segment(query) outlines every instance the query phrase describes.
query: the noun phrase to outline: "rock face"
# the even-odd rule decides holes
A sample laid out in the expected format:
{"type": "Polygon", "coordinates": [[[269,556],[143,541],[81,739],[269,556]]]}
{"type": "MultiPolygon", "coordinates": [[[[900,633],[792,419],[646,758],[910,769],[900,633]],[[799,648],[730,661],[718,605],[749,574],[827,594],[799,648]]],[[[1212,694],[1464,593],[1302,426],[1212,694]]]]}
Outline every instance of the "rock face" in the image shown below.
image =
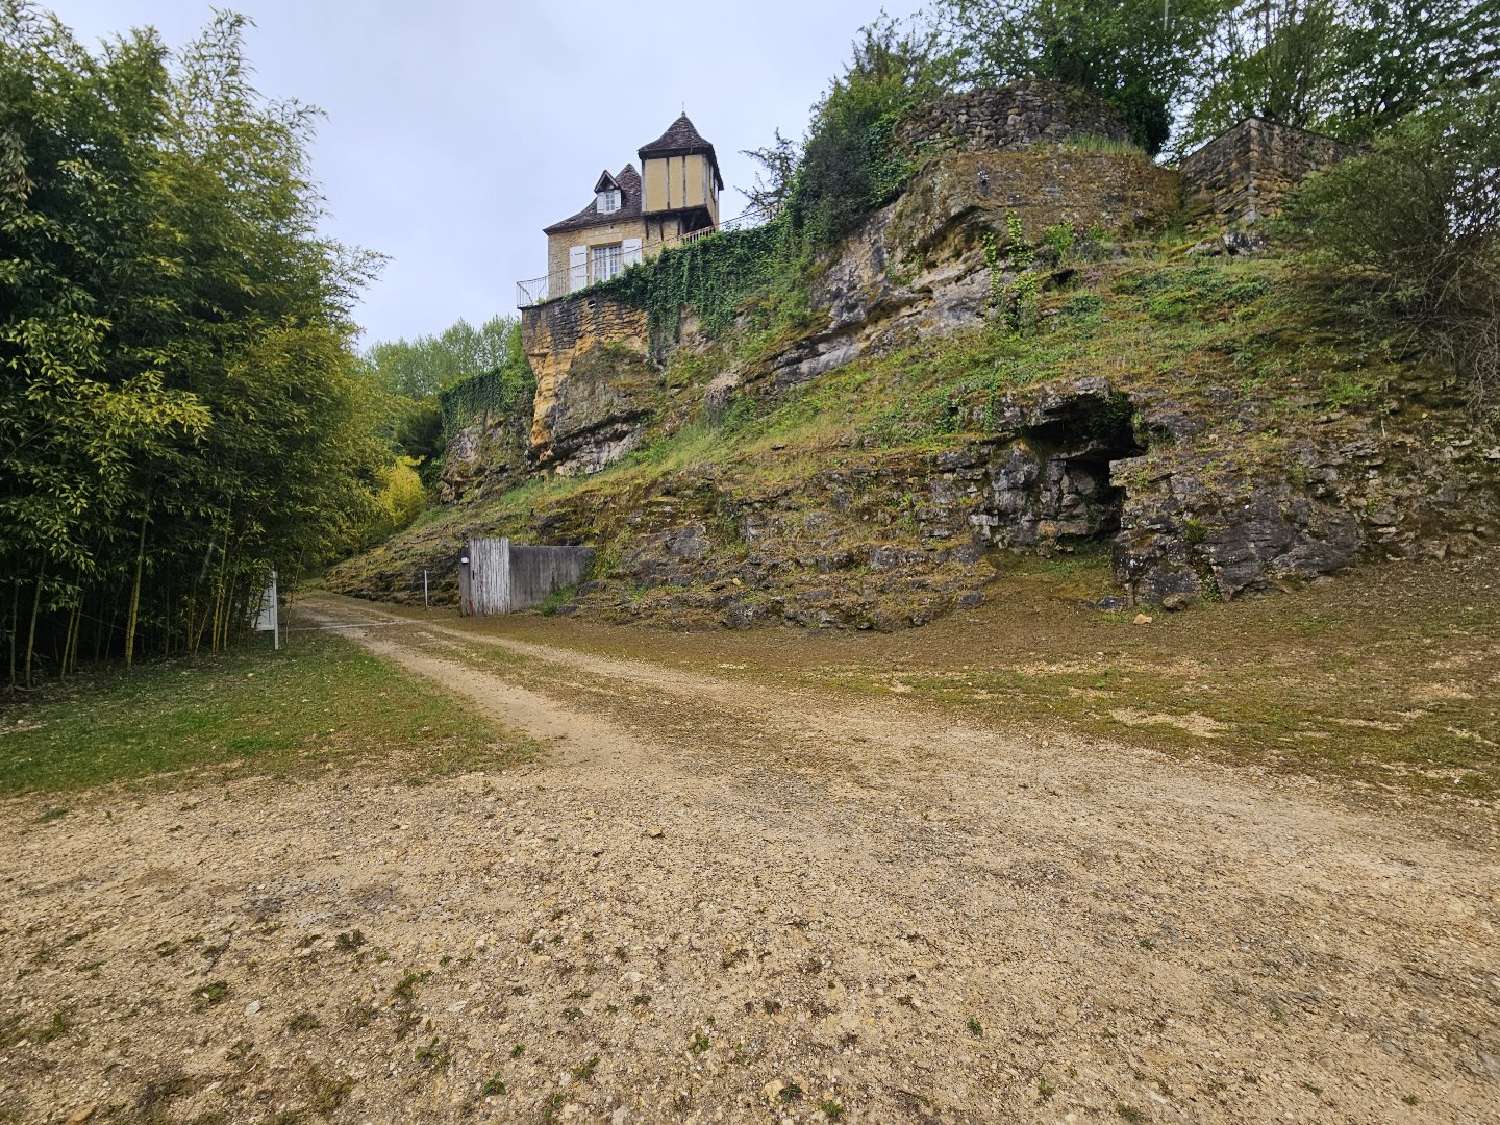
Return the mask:
{"type": "Polygon", "coordinates": [[[519,410],[493,418],[484,418],[460,429],[449,442],[445,451],[438,488],[439,498],[443,503],[452,503],[470,496],[498,493],[523,482],[530,470],[529,447],[531,414],[528,402],[524,411],[519,410]]]}
{"type": "Polygon", "coordinates": [[[1008,219],[1014,215],[1028,240],[1035,240],[1049,227],[1063,222],[1080,231],[1117,233],[1169,212],[1177,204],[1177,176],[1136,155],[1051,148],[1006,152],[949,152],[932,160],[897,201],[875,213],[844,244],[822,272],[811,294],[813,305],[827,313],[827,328],[808,336],[771,362],[768,375],[777,389],[798,385],[863,355],[909,344],[925,334],[949,332],[981,323],[991,310],[994,265],[1007,270],[1008,219]],[[986,251],[987,242],[995,246],[1000,258],[993,264],[986,251]]]}
{"type": "MultiPolygon", "coordinates": [[[[1111,377],[1066,375],[963,407],[952,432],[985,436],[937,450],[882,450],[858,435],[785,477],[761,460],[618,478],[468,529],[536,542],[599,545],[601,570],[579,591],[583,611],[620,619],[741,626],[766,621],[888,629],[916,625],[983,599],[999,549],[1047,552],[1107,543],[1126,596],[1175,608],[1335,572],[1363,557],[1463,553],[1500,523],[1500,447],[1457,430],[1451,403],[1406,371],[1399,398],[1351,411],[1335,409],[1289,434],[1257,413],[1266,403],[1240,390],[1237,372],[1203,372],[1133,371],[1114,361],[1103,334],[1088,352],[1111,377]]],[[[1176,210],[1182,190],[1203,196],[1226,225],[1257,218],[1307,171],[1338,156],[1320,137],[1249,121],[1188,158],[1180,178],[1132,153],[1045,143],[1084,133],[1120,137],[1124,126],[1087,100],[1072,105],[1046,85],[1028,84],[999,97],[994,92],[944,99],[909,124],[905,140],[928,159],[904,195],[873,215],[821,264],[810,294],[816,327],[774,354],[744,353],[670,395],[648,349],[646,312],[594,294],[565,298],[524,312],[524,343],[538,383],[529,433],[507,424],[466,429],[451,448],[443,488],[454,497],[514,483],[525,470],[592,474],[643,443],[648,429],[716,418],[745,398],[774,400],[855,360],[984,323],[998,293],[1025,268],[1046,288],[1109,264],[1060,267],[1034,246],[1054,224],[1114,237],[1176,210]],[[1025,248],[1008,245],[1017,221],[1025,248]]],[[[342,588],[363,592],[410,577],[414,559],[388,557],[342,588]]],[[[692,361],[695,333],[689,323],[677,334],[692,361]]],[[[434,539],[420,549],[451,553],[452,543],[434,539]]]]}
{"type": "Polygon", "coordinates": [[[644,311],[596,294],[556,301],[526,310],[522,322],[523,344],[537,380],[530,439],[530,454],[536,465],[565,475],[597,472],[641,443],[646,423],[660,403],[661,376],[646,361],[647,318],[644,311]]]}

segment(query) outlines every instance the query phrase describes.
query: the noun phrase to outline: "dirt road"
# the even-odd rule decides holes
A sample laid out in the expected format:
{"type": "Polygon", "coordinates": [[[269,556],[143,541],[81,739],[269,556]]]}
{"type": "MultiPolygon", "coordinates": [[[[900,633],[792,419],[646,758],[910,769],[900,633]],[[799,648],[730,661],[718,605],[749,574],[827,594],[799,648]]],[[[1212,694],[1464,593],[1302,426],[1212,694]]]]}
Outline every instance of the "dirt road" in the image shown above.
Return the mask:
{"type": "MultiPolygon", "coordinates": [[[[613,658],[430,621],[347,634],[546,744],[535,766],[408,787],[350,775],[307,782],[246,782],[211,791],[111,798],[64,833],[11,822],[0,830],[7,1001],[34,1014],[64,1008],[82,1043],[64,1053],[0,1048],[10,1113],[26,1121],[202,1119],[736,1121],[790,1120],[1467,1122],[1500,1119],[1500,950],[1494,858],[1438,839],[1406,820],[1351,811],[1305,790],[1124,747],[964,722],[910,701],[771,690],[708,670],[613,658]]],[[[326,596],[302,611],[325,623],[396,620],[371,606],[326,596]]]]}

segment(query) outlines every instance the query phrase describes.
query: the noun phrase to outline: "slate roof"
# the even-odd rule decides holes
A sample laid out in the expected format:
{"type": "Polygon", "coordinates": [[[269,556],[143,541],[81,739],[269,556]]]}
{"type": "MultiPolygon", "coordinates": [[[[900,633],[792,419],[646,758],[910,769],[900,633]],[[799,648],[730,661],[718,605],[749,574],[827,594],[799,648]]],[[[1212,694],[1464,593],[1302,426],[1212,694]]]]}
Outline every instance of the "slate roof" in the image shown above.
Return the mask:
{"type": "Polygon", "coordinates": [[[612,178],[618,185],[622,195],[620,210],[606,214],[600,214],[597,209],[597,197],[584,208],[572,216],[544,228],[543,233],[549,234],[638,219],[642,213],[642,182],[639,174],[630,163],[612,178]]]}
{"type": "Polygon", "coordinates": [[[710,158],[720,191],[724,186],[713,145],[704,139],[684,112],[669,127],[658,139],[640,148],[637,153],[643,161],[650,157],[696,154],[705,154],[710,158]]]}

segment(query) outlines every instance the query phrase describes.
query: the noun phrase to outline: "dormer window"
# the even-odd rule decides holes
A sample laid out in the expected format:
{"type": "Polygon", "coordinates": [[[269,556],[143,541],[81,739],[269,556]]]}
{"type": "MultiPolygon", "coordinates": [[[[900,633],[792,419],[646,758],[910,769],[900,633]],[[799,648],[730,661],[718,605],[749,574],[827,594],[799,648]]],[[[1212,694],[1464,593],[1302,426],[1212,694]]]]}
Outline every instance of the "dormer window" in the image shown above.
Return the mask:
{"type": "Polygon", "coordinates": [[[616,190],[605,190],[597,192],[597,211],[601,214],[610,214],[621,210],[622,191],[616,190]]]}

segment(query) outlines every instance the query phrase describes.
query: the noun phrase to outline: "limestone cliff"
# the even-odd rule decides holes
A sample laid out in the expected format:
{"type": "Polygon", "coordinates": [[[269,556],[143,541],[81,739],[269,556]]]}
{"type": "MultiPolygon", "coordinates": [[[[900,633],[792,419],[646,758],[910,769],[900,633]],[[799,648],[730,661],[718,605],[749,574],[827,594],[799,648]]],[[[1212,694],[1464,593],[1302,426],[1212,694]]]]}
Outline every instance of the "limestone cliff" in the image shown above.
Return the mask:
{"type": "MultiPolygon", "coordinates": [[[[580,611],[612,618],[737,625],[768,621],[883,628],[911,626],[990,596],[1007,551],[1109,550],[1118,589],[1101,592],[1105,603],[1229,598],[1341,571],[1357,560],[1466,553],[1500,524],[1500,437],[1462,412],[1442,373],[1361,336],[1332,299],[1270,252],[1208,261],[1194,255],[1203,236],[1259,220],[1268,197],[1330,154],[1317,144],[1247,125],[1179,175],[1113,144],[1072,144],[1044,90],[1016,119],[956,100],[922,126],[940,140],[898,200],[876,212],[813,270],[804,307],[788,318],[749,301],[729,331],[711,340],[686,315],[665,334],[644,310],[594,291],[527,310],[524,342],[538,380],[525,465],[543,480],[520,492],[492,486],[332,576],[334,588],[397,597],[421,560],[443,561],[462,534],[488,530],[546,543],[587,543],[601,549],[595,575],[579,592],[580,611]],[[1185,204],[1200,225],[1176,237],[1162,232],[1185,204]]],[[[449,457],[466,466],[499,456],[504,485],[514,484],[520,444],[492,443],[491,454],[469,439],[449,457]]]]}

